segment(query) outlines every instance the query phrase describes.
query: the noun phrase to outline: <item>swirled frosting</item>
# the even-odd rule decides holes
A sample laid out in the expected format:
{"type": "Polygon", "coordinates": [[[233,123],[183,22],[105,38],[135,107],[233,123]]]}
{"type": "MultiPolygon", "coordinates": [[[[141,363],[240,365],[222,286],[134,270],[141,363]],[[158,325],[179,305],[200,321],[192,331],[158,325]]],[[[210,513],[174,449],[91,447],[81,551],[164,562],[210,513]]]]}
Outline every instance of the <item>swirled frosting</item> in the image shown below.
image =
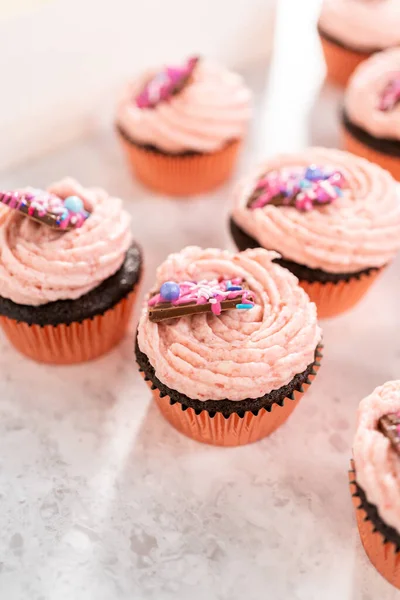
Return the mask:
{"type": "Polygon", "coordinates": [[[295,375],[304,371],[314,360],[315,350],[321,338],[321,332],[317,322],[316,309],[291,273],[272,262],[277,255],[262,249],[250,250],[236,254],[216,249],[203,250],[197,247],[189,247],[176,254],[170,255],[157,271],[155,290],[159,289],[164,282],[170,280],[176,281],[209,279],[222,276],[226,278],[242,277],[255,295],[255,307],[246,311],[233,309],[216,316],[210,312],[187,316],[158,323],[151,322],[148,317],[148,307],[146,302],[139,322],[138,339],[140,350],[146,354],[155,371],[157,378],[170,388],[178,391],[193,399],[206,400],[216,400],[227,399],[235,401],[260,397],[289,383],[295,375]]]}
{"type": "Polygon", "coordinates": [[[235,222],[249,235],[256,239],[263,247],[279,252],[284,258],[312,268],[317,268],[333,273],[350,273],[373,267],[380,267],[391,261],[400,247],[400,205],[399,188],[389,173],[378,166],[346,152],[320,148],[310,148],[299,154],[280,155],[267,161],[239,185],[236,192],[232,216],[235,222]],[[293,207],[267,205],[262,208],[252,210],[246,205],[260,177],[270,171],[286,167],[308,166],[314,164],[341,172],[348,184],[342,195],[330,204],[318,206],[307,212],[303,212],[293,207]]]}
{"type": "Polygon", "coordinates": [[[251,114],[251,93],[240,76],[220,66],[200,59],[188,83],[182,90],[167,101],[158,103],[154,108],[138,108],[135,98],[155,72],[147,73],[128,87],[119,104],[117,115],[117,124],[131,139],[140,144],[154,146],[167,153],[179,153],[190,150],[204,153],[217,151],[229,141],[242,138],[246,131],[251,114]]]}
{"type": "Polygon", "coordinates": [[[400,78],[400,48],[386,50],[376,54],[359,65],[349,82],[345,97],[345,107],[346,113],[351,122],[378,138],[391,138],[400,140],[400,103],[389,110],[382,110],[381,103],[384,94],[391,82],[400,78]]]}
{"type": "Polygon", "coordinates": [[[323,31],[348,47],[363,51],[374,51],[398,45],[400,41],[400,3],[396,0],[324,0],[320,14],[319,25],[323,31]]]}
{"type": "Polygon", "coordinates": [[[11,300],[16,303],[35,306],[59,300],[78,298],[96,287],[103,281],[118,271],[122,264],[132,240],[129,214],[122,209],[122,201],[116,198],[112,198],[103,190],[94,188],[86,189],[72,179],[65,179],[50,186],[47,190],[63,198],[76,195],[82,199],[85,207],[91,214],[81,228],[63,232],[58,231],[11,210],[0,226],[0,296],[11,300]]]}
{"type": "Polygon", "coordinates": [[[376,505],[380,516],[386,523],[400,532],[400,458],[388,439],[378,429],[378,421],[382,416],[400,411],[400,381],[391,381],[375,389],[373,393],[360,403],[358,414],[358,425],[353,447],[357,483],[363,488],[369,502],[376,505]]]}

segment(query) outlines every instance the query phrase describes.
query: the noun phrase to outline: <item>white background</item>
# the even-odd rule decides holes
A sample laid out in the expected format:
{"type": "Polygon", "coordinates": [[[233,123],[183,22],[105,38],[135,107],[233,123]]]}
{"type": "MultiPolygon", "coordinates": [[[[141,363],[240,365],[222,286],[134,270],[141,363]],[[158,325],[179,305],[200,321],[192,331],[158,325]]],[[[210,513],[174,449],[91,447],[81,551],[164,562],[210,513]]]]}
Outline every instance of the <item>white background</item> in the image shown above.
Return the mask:
{"type": "Polygon", "coordinates": [[[188,55],[198,53],[219,59],[229,65],[240,68],[261,62],[265,65],[271,49],[272,15],[273,0],[48,0],[46,4],[19,17],[1,19],[1,3],[9,0],[0,0],[0,69],[1,77],[0,116],[0,170],[50,150],[95,129],[101,120],[107,122],[112,118],[114,105],[122,85],[139,71],[149,65],[180,60],[188,55]]]}

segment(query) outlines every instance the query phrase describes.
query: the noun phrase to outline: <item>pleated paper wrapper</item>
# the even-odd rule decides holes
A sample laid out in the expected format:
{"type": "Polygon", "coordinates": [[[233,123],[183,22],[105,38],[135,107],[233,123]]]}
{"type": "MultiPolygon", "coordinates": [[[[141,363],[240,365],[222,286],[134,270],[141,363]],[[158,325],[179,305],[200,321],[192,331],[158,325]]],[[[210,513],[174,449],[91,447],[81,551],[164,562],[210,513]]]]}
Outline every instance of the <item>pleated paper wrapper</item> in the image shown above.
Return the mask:
{"type": "Polygon", "coordinates": [[[400,182],[400,156],[395,156],[387,154],[383,152],[379,152],[373,148],[361,142],[348,131],[344,129],[342,134],[344,141],[344,146],[347,151],[364,158],[376,164],[389,171],[396,180],[400,182]]]}
{"type": "Polygon", "coordinates": [[[327,318],[336,316],[349,310],[355,306],[362,298],[383,270],[383,268],[370,271],[368,274],[363,274],[357,277],[353,277],[348,281],[330,282],[324,283],[316,281],[315,282],[299,281],[300,286],[305,290],[312,301],[317,305],[318,318],[327,318]]]}
{"type": "Polygon", "coordinates": [[[241,145],[241,141],[231,141],[221,150],[211,153],[199,153],[176,156],[146,149],[127,140],[119,133],[120,139],[131,167],[139,180],[148,187],[157,192],[174,196],[184,196],[200,194],[209,192],[221,185],[230,177],[234,168],[241,145]]]}
{"type": "Polygon", "coordinates": [[[317,353],[312,372],[305,383],[289,397],[285,398],[282,405],[274,403],[269,411],[264,408],[260,409],[256,414],[250,411],[246,411],[243,416],[235,413],[226,417],[220,412],[216,412],[212,417],[207,410],[203,410],[199,413],[190,407],[185,407],[181,403],[172,401],[168,395],[162,396],[156,386],[142,374],[151,390],[154,398],[162,414],[178,431],[195,440],[204,443],[219,446],[238,446],[255,442],[269,435],[284,423],[294,410],[314,378],[320,366],[322,355],[320,347],[317,353]]]}
{"type": "Polygon", "coordinates": [[[349,79],[359,64],[368,58],[369,54],[365,52],[360,52],[347,48],[341,46],[328,39],[323,35],[320,34],[320,39],[325,60],[327,69],[327,79],[337,85],[344,88],[347,84],[349,79]]]}
{"type": "Polygon", "coordinates": [[[126,333],[136,296],[138,290],[136,289],[103,314],[75,323],[43,326],[31,325],[2,316],[0,318],[0,325],[12,345],[24,355],[38,362],[63,365],[85,362],[96,358],[106,353],[119,343],[126,333]]]}
{"type": "Polygon", "coordinates": [[[400,590],[400,553],[397,549],[396,544],[385,539],[384,535],[380,532],[376,530],[374,525],[363,508],[361,500],[357,494],[357,489],[355,479],[354,462],[351,461],[349,476],[350,489],[356,516],[358,528],[362,544],[367,555],[371,562],[382,576],[393,585],[400,590]]]}

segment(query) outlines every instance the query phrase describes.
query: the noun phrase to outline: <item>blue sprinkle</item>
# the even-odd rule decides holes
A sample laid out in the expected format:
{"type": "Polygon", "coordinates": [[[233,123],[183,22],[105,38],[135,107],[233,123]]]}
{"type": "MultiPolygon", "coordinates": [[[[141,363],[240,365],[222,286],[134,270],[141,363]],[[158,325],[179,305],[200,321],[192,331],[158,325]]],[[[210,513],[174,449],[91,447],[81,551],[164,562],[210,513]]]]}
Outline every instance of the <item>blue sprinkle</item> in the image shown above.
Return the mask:
{"type": "Polygon", "coordinates": [[[64,207],[70,211],[76,213],[78,213],[82,211],[84,207],[82,201],[79,197],[75,196],[68,196],[64,201],[64,207]]]}
{"type": "Polygon", "coordinates": [[[323,175],[322,170],[315,166],[312,166],[306,169],[305,178],[311,181],[317,180],[323,178],[323,175]]]}
{"type": "Polygon", "coordinates": [[[63,221],[69,216],[69,212],[68,210],[64,210],[62,214],[58,217],[57,221],[63,221]]]}
{"type": "Polygon", "coordinates": [[[239,291],[243,289],[242,286],[236,285],[231,285],[233,284],[227,286],[227,288],[228,291],[239,291]]]}
{"type": "Polygon", "coordinates": [[[339,197],[342,197],[343,195],[343,191],[340,187],[336,186],[333,186],[333,188],[339,197]]]}
{"type": "Polygon", "coordinates": [[[304,179],[299,182],[300,189],[301,188],[308,188],[312,186],[312,184],[309,180],[305,179],[304,179]]]}
{"type": "Polygon", "coordinates": [[[180,298],[180,289],[179,285],[175,282],[171,281],[166,281],[168,282],[163,283],[160,289],[160,294],[162,301],[169,302],[173,302],[180,298]]]}
{"type": "Polygon", "coordinates": [[[245,303],[241,303],[236,305],[236,308],[240,310],[246,310],[250,309],[254,307],[254,304],[245,303]]]}

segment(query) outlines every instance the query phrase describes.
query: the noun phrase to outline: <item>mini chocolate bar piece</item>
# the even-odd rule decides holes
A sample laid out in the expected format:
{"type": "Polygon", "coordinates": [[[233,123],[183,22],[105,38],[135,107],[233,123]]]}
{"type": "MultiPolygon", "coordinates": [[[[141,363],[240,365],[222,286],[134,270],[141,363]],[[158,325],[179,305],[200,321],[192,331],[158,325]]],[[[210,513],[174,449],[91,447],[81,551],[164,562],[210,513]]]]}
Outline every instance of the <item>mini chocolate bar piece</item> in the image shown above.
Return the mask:
{"type": "Polygon", "coordinates": [[[384,416],[379,419],[378,424],[378,428],[381,432],[384,435],[388,438],[396,452],[400,455],[400,412],[398,413],[392,413],[384,416]]]}
{"type": "Polygon", "coordinates": [[[254,307],[253,294],[246,284],[239,277],[231,280],[225,279],[204,280],[197,282],[186,281],[179,283],[170,281],[163,284],[158,292],[152,295],[148,303],[149,307],[149,319],[154,322],[201,313],[211,312],[218,316],[223,311],[234,309],[247,310],[254,307]]]}
{"type": "Polygon", "coordinates": [[[81,227],[89,216],[89,214],[84,208],[82,200],[75,196],[71,196],[65,199],[60,198],[56,195],[43,190],[28,189],[21,191],[0,191],[0,203],[4,204],[10,208],[19,212],[32,219],[55,229],[65,231],[81,227]]]}

